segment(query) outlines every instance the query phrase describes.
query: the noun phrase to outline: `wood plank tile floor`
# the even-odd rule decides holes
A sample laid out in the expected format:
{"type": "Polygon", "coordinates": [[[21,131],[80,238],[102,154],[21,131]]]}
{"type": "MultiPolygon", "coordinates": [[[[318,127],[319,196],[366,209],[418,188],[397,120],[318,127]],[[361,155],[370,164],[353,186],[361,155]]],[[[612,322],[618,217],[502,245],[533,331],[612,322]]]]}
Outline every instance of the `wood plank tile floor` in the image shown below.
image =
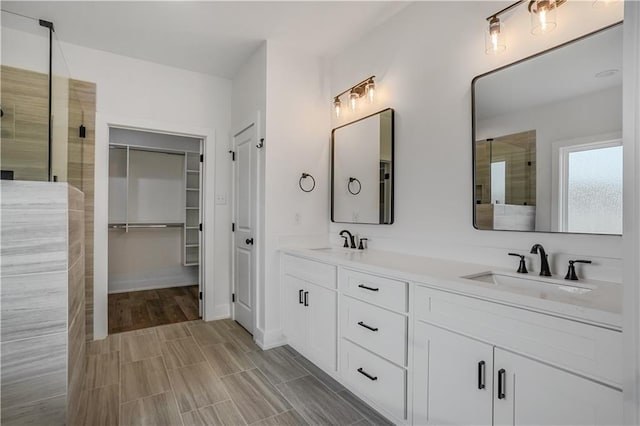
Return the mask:
{"type": "Polygon", "coordinates": [[[94,426],[163,425],[174,426],[227,425],[387,425],[391,423],[305,358],[288,346],[263,351],[253,343],[251,335],[236,323],[229,319],[210,322],[198,320],[111,335],[105,340],[89,342],[87,349],[87,378],[80,402],[80,424],[94,426]]]}
{"type": "Polygon", "coordinates": [[[166,288],[131,292],[108,294],[108,330],[110,334],[142,329],[157,326],[199,319],[199,312],[198,285],[190,286],[166,288]]]}

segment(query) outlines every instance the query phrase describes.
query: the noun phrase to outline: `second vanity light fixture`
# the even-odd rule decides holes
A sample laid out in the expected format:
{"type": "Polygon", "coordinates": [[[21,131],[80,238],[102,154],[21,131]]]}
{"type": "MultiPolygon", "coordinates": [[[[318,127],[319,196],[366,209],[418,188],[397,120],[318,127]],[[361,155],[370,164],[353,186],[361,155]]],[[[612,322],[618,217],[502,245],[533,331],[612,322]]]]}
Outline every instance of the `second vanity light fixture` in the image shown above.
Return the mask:
{"type": "Polygon", "coordinates": [[[335,111],[336,117],[339,117],[342,112],[342,104],[341,97],[348,93],[348,98],[349,106],[352,111],[356,110],[360,98],[366,98],[369,103],[373,103],[375,96],[375,84],[374,80],[375,76],[372,75],[366,79],[344,91],[335,96],[333,102],[333,106],[335,111]]]}
{"type": "Polygon", "coordinates": [[[485,33],[485,53],[489,55],[494,55],[506,51],[506,45],[504,33],[504,27],[500,20],[499,16],[528,1],[528,10],[531,16],[531,34],[536,35],[545,34],[555,29],[557,25],[556,14],[556,9],[560,6],[564,4],[567,0],[519,0],[503,9],[486,18],[489,24],[487,31],[485,33]]]}

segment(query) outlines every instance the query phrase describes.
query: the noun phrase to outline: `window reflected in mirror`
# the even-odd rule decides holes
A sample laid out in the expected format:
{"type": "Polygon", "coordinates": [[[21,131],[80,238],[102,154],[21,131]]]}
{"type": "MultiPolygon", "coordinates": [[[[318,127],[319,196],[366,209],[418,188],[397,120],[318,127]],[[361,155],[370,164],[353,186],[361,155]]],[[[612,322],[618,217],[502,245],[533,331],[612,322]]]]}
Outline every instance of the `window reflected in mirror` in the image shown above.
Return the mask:
{"type": "Polygon", "coordinates": [[[475,78],[473,84],[474,225],[477,229],[492,230],[610,234],[622,234],[622,37],[623,24],[619,23],[542,53],[475,78]]]}

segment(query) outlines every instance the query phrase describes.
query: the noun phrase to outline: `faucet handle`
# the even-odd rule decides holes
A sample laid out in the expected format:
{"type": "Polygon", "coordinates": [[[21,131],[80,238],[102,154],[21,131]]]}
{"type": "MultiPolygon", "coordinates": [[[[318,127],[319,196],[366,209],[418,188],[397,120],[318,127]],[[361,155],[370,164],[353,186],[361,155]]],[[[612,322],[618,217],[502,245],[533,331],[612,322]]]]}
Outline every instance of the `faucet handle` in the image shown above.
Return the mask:
{"type": "Polygon", "coordinates": [[[349,248],[348,237],[346,236],[341,235],[341,236],[344,240],[344,242],[343,247],[345,248],[349,248]]]}
{"type": "Polygon", "coordinates": [[[364,243],[362,243],[368,241],[368,238],[360,238],[359,242],[359,246],[358,248],[359,250],[363,250],[367,247],[364,247],[368,244],[364,243]]]}
{"type": "Polygon", "coordinates": [[[569,264],[568,271],[565,277],[566,280],[572,280],[576,281],[579,279],[576,273],[575,266],[574,264],[577,263],[591,264],[593,262],[589,260],[569,260],[569,264]]]}
{"type": "Polygon", "coordinates": [[[515,256],[520,258],[520,262],[517,271],[519,273],[525,274],[529,272],[528,271],[526,267],[525,257],[526,256],[515,253],[508,253],[509,256],[515,256]]]}

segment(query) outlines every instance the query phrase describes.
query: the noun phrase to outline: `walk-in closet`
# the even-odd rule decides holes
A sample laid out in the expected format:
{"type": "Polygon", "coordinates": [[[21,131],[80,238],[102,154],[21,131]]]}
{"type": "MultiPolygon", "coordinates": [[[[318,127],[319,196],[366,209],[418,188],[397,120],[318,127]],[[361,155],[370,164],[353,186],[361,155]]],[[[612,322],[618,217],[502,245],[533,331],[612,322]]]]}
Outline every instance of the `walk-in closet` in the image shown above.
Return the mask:
{"type": "Polygon", "coordinates": [[[202,184],[201,139],[135,130],[111,128],[109,136],[109,159],[108,322],[109,334],[198,319],[201,315],[202,255],[202,184]]]}

